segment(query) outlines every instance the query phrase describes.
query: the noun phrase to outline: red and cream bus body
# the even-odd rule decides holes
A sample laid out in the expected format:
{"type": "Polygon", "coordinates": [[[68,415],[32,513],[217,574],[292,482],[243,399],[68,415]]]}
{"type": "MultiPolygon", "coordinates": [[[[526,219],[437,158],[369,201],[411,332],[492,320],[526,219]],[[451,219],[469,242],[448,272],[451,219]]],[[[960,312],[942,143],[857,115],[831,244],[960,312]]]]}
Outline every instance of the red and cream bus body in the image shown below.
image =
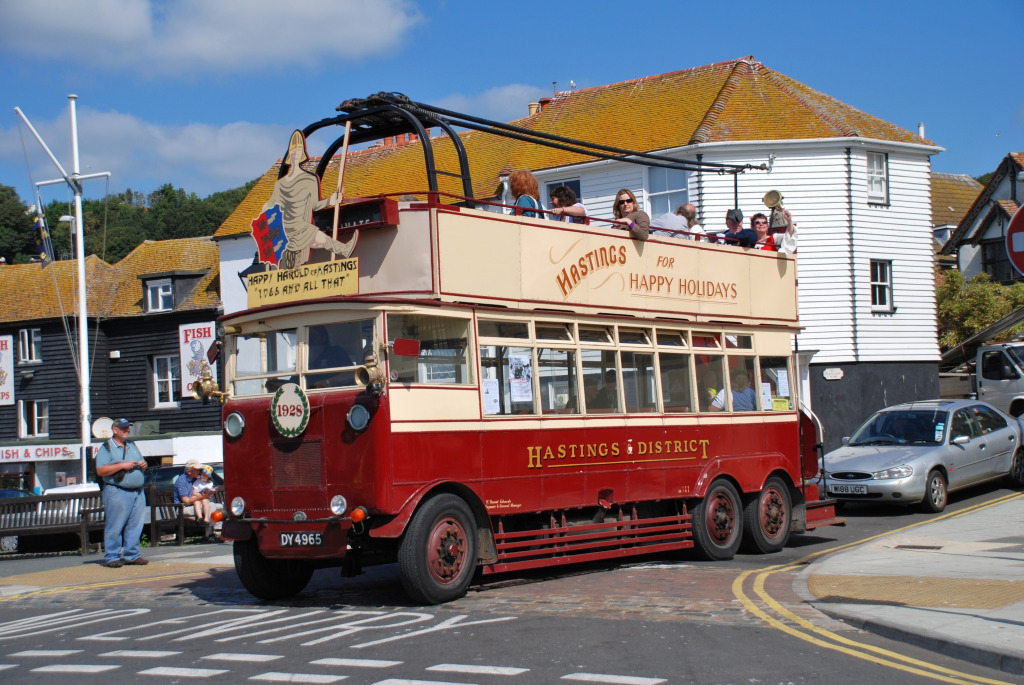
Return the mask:
{"type": "Polygon", "coordinates": [[[314,568],[340,565],[348,571],[373,563],[397,562],[403,587],[417,602],[440,603],[462,596],[478,569],[483,574],[692,548],[705,559],[728,559],[741,547],[767,553],[783,548],[790,534],[835,521],[831,501],[818,501],[818,462],[813,431],[802,428],[791,340],[797,330],[796,259],[791,255],[664,237],[641,241],[609,225],[581,225],[475,209],[467,196],[454,205],[434,191],[412,200],[383,196],[346,202],[339,209],[342,224],[359,225],[358,244],[351,256],[249,275],[249,308],[221,319],[226,365],[224,417],[227,516],[222,536],[234,541],[236,567],[245,587],[261,598],[281,598],[303,590],[314,568]]]}

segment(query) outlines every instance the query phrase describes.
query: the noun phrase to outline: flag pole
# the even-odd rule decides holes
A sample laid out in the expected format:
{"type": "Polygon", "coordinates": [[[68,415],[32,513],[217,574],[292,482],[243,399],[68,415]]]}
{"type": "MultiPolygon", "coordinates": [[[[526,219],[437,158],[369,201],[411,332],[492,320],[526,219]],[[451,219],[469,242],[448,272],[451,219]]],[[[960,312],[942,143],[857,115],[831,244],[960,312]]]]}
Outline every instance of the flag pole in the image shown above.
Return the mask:
{"type": "MultiPolygon", "coordinates": [[[[335,205],[333,224],[332,239],[337,242],[340,211],[340,206],[343,189],[343,185],[347,156],[347,151],[350,139],[351,125],[351,121],[346,121],[341,157],[339,165],[339,172],[337,190],[338,201],[335,205]]],[[[333,262],[336,258],[337,254],[332,252],[331,259],[333,262]]]]}
{"type": "MultiPolygon", "coordinates": [[[[15,111],[28,127],[58,170],[63,179],[73,190],[75,211],[74,218],[77,270],[79,359],[78,364],[80,403],[79,425],[81,446],[80,453],[81,483],[87,483],[87,452],[91,442],[90,380],[88,360],[88,335],[84,235],[82,207],[82,179],[109,175],[109,171],[81,176],[80,171],[76,103],[77,95],[69,93],[70,124],[72,159],[72,174],[68,174],[21,110],[16,107],[15,111]]],[[[53,184],[60,181],[40,181],[37,186],[53,184]]]]}

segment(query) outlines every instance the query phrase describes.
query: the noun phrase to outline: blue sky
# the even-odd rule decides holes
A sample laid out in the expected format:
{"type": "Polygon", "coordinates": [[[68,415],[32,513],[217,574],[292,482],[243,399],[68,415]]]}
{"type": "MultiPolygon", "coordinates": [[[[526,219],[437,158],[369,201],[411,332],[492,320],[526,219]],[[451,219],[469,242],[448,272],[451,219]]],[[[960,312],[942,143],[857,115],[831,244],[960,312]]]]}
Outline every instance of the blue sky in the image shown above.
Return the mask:
{"type": "MultiPolygon", "coordinates": [[[[769,68],[910,131],[924,121],[927,137],[947,149],[931,159],[934,171],[979,175],[994,169],[1007,152],[1024,150],[1024,99],[1020,79],[1020,38],[1024,33],[1024,1],[990,0],[975,5],[949,0],[862,0],[858,3],[649,0],[645,2],[481,2],[477,0],[93,0],[1,0],[0,5],[0,71],[3,75],[0,126],[0,184],[14,186],[27,204],[33,182],[59,176],[13,111],[20,107],[69,171],[68,93],[77,94],[82,173],[111,171],[110,191],[150,191],[167,182],[203,196],[237,186],[264,173],[284,151],[290,131],[330,115],[340,101],[381,91],[401,91],[414,99],[504,121],[527,115],[527,103],[570,84],[589,87],[752,55],[769,68]]],[[[107,189],[101,180],[86,183],[87,197],[101,197],[107,189]]],[[[65,188],[43,189],[43,202],[68,197],[65,188]]]]}

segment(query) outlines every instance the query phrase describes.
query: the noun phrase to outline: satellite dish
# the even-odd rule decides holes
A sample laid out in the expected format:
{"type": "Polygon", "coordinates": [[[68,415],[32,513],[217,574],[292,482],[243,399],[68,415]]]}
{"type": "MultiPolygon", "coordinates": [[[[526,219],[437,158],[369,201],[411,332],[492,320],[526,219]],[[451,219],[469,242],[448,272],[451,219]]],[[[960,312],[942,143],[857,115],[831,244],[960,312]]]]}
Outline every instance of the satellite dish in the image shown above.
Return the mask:
{"type": "Polygon", "coordinates": [[[106,417],[99,417],[92,424],[92,433],[95,438],[105,440],[112,437],[112,429],[113,419],[106,417]]]}

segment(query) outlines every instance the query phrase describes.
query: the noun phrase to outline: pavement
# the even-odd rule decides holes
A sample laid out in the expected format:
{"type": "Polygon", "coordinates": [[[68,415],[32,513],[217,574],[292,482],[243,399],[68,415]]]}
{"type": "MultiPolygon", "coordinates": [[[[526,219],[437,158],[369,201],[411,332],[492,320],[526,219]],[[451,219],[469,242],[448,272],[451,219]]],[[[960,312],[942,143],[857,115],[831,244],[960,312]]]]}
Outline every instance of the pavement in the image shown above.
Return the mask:
{"type": "MultiPolygon", "coordinates": [[[[812,561],[796,578],[793,587],[799,598],[817,610],[848,625],[957,658],[1018,675],[1024,674],[1024,493],[1016,493],[835,550],[812,554],[812,561]]],[[[14,601],[21,597],[58,594],[71,589],[101,588],[130,581],[175,583],[185,578],[213,577],[234,587],[233,558],[229,544],[195,544],[179,547],[171,545],[143,549],[150,565],[106,569],[101,565],[102,555],[0,559],[0,603],[14,601]]]]}
{"type": "Polygon", "coordinates": [[[894,531],[841,551],[824,555],[801,573],[795,587],[797,594],[816,609],[851,626],[1010,673],[1024,674],[1024,492],[1001,497],[997,504],[987,503],[940,516],[930,522],[894,531]]]}

